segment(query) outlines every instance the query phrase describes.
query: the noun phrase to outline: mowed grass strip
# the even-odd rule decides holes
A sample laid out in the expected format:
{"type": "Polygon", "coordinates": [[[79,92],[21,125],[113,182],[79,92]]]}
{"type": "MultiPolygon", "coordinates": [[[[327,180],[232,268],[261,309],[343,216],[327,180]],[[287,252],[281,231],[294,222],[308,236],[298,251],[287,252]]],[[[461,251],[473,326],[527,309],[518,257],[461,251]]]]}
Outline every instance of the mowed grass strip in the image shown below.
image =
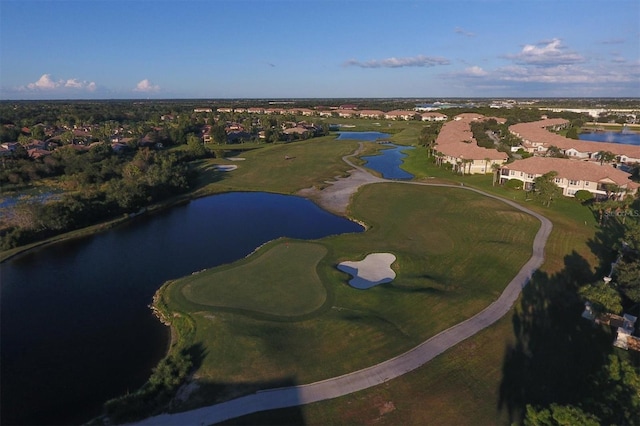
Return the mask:
{"type": "Polygon", "coordinates": [[[287,317],[304,315],[312,312],[322,306],[326,299],[327,293],[316,271],[317,264],[327,254],[327,249],[321,245],[303,242],[283,242],[256,256],[251,258],[249,262],[230,268],[213,269],[184,278],[182,284],[182,292],[188,301],[207,306],[237,309],[287,317]]]}

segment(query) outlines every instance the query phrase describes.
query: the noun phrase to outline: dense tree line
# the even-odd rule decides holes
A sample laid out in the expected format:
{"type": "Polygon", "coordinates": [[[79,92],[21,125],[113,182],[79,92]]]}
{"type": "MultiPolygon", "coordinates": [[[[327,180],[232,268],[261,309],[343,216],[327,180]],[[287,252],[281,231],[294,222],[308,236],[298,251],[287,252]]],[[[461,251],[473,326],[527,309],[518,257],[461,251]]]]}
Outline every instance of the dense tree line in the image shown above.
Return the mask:
{"type": "Polygon", "coordinates": [[[146,148],[140,149],[130,156],[120,156],[114,153],[108,144],[100,144],[85,152],[75,150],[71,146],[58,150],[41,162],[33,162],[35,175],[61,175],[61,184],[68,190],[60,197],[45,203],[19,203],[12,210],[12,217],[7,221],[11,224],[1,231],[2,239],[0,249],[8,249],[96,223],[126,213],[136,212],[150,204],[188,190],[194,177],[186,161],[195,157],[188,149],[185,153],[156,152],[146,148]]]}

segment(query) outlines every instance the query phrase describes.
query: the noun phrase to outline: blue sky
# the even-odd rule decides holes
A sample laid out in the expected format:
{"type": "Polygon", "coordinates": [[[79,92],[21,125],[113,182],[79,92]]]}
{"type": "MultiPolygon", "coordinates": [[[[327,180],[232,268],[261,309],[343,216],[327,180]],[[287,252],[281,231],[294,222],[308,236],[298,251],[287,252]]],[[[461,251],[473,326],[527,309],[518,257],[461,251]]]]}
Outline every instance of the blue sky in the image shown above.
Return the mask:
{"type": "Polygon", "coordinates": [[[0,99],[243,98],[409,97],[426,98],[463,97],[640,97],[640,2],[636,0],[339,0],[139,0],[117,1],[91,0],[0,0],[0,99]]]}

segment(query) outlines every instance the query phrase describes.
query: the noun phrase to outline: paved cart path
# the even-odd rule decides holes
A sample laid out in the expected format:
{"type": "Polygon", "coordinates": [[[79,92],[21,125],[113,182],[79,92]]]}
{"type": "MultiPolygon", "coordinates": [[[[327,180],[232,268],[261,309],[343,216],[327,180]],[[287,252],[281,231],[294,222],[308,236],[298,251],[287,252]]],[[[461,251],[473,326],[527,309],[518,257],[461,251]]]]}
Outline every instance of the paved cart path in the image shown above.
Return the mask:
{"type": "MultiPolygon", "coordinates": [[[[351,197],[361,185],[380,182],[393,182],[418,185],[448,187],[460,190],[469,190],[505,203],[538,219],[541,225],[534,239],[532,256],[507,286],[497,300],[476,315],[439,333],[412,349],[400,355],[370,367],[340,376],[309,384],[266,390],[225,402],[185,412],[155,416],[141,421],[138,425],[208,425],[255,412],[301,405],[335,398],[375,386],[414,370],[428,362],[440,354],[491,325],[504,316],[512,307],[532,275],[541,265],[544,259],[544,248],[552,228],[552,223],[543,216],[512,201],[475,189],[457,185],[404,181],[392,181],[375,177],[362,168],[350,162],[349,157],[357,155],[362,147],[362,143],[359,150],[343,159],[355,169],[350,174],[355,178],[350,186],[346,183],[350,178],[341,179],[326,189],[325,203],[331,203],[331,211],[345,211],[351,197]]],[[[320,198],[319,204],[326,207],[320,198]]]]}

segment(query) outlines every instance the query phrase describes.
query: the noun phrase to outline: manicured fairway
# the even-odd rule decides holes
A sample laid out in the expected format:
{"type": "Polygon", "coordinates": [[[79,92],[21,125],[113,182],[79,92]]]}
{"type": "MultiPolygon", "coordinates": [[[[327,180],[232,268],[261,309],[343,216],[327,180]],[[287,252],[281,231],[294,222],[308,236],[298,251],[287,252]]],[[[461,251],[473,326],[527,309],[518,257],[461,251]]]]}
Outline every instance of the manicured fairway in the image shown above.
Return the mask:
{"type": "MultiPolygon", "coordinates": [[[[261,388],[317,381],[366,367],[404,352],[437,333],[477,313],[492,302],[530,256],[533,237],[539,226],[536,220],[500,202],[458,188],[437,188],[396,183],[381,183],[365,186],[352,202],[351,215],[369,226],[364,233],[333,236],[317,242],[298,242],[276,241],[259,250],[254,256],[235,264],[178,281],[166,287],[163,297],[174,311],[187,314],[195,321],[194,342],[201,344],[206,354],[196,374],[201,387],[189,402],[191,408],[261,388]],[[392,266],[397,275],[393,282],[365,290],[354,289],[348,285],[349,275],[335,268],[341,261],[362,258],[371,252],[390,252],[398,258],[392,266]],[[315,296],[316,303],[309,303],[308,283],[297,289],[299,293],[274,292],[254,279],[258,276],[277,277],[286,262],[308,265],[292,271],[298,282],[319,279],[327,291],[324,304],[315,296]],[[223,281],[232,283],[241,290],[235,295],[223,281]],[[198,284],[183,291],[183,284],[195,280],[198,284]],[[322,256],[316,247],[325,247],[326,255],[322,256]],[[296,255],[287,252],[295,244],[296,255]]],[[[296,285],[292,281],[282,289],[296,285]]]]}
{"type": "Polygon", "coordinates": [[[236,267],[216,269],[199,273],[186,278],[182,282],[182,291],[188,301],[209,307],[217,307],[238,309],[288,317],[307,314],[322,306],[326,298],[326,291],[316,272],[317,265],[327,252],[326,248],[318,244],[294,242],[277,244],[267,251],[236,267]]]}

